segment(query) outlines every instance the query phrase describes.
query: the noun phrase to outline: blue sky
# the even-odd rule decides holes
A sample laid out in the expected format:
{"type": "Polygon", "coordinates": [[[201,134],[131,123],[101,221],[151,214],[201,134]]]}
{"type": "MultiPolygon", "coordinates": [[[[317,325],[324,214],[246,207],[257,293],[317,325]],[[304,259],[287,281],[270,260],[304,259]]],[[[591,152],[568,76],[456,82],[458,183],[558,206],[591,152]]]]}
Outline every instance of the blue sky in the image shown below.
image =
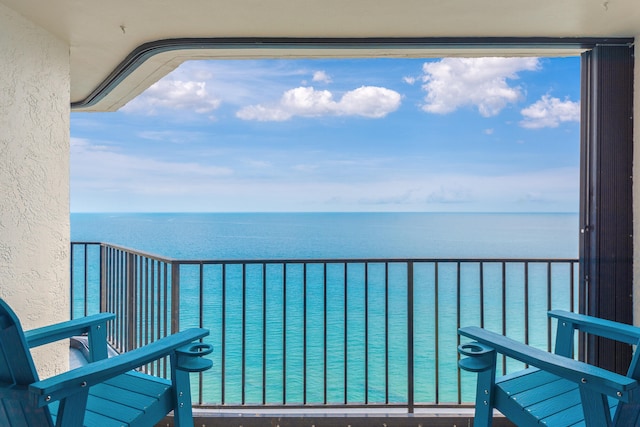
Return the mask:
{"type": "Polygon", "coordinates": [[[71,113],[71,212],[260,212],[264,211],[577,212],[579,179],[579,57],[559,58],[331,59],[295,60],[227,60],[186,62],[116,113],[71,113]]]}

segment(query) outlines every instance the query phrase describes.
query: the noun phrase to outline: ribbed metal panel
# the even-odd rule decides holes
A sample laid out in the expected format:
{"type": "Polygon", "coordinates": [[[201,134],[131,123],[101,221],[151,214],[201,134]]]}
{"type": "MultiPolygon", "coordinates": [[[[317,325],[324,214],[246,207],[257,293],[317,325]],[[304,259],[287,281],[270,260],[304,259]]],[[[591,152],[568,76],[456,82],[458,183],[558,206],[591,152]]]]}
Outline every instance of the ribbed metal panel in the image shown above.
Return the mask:
{"type": "MultiPolygon", "coordinates": [[[[633,46],[597,46],[590,51],[584,53],[582,63],[582,111],[581,202],[581,253],[582,279],[585,293],[581,299],[581,309],[587,313],[599,317],[632,324],[632,273],[633,251],[632,243],[633,223],[632,189],[633,127],[633,46]]],[[[588,338],[585,353],[587,361],[608,369],[624,373],[630,361],[631,351],[629,346],[588,338]]]]}

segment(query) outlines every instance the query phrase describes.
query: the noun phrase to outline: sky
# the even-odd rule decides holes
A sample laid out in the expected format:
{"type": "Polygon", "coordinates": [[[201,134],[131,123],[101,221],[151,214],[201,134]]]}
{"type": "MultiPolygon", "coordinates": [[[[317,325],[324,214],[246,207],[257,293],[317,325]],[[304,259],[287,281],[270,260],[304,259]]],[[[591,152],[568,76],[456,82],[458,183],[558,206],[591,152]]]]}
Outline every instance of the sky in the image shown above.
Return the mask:
{"type": "Polygon", "coordinates": [[[321,59],[217,60],[187,61],[118,111],[107,113],[74,112],[71,116],[71,212],[578,212],[579,195],[579,135],[580,57],[561,58],[321,59]]]}

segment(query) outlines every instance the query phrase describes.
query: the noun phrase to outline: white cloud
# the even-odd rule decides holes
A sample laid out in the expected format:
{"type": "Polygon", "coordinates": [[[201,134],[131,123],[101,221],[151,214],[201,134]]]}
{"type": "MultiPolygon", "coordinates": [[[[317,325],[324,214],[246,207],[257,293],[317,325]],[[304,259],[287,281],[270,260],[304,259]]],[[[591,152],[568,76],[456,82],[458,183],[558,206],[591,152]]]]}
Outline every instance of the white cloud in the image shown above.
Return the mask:
{"type": "Polygon", "coordinates": [[[317,91],[312,87],[299,87],[288,91],[281,97],[281,107],[293,115],[312,116],[317,116],[327,114],[336,108],[336,103],[334,102],[332,93],[326,90],[317,91]]]}
{"type": "Polygon", "coordinates": [[[507,104],[519,101],[523,95],[523,88],[516,86],[509,86],[507,79],[518,79],[518,73],[522,71],[531,71],[539,69],[539,60],[535,58],[501,58],[446,58],[436,62],[428,62],[423,65],[423,89],[426,93],[425,102],[422,108],[425,112],[443,114],[450,113],[463,106],[475,106],[483,117],[496,116],[507,104]]]}
{"type": "Polygon", "coordinates": [[[379,195],[372,195],[368,197],[363,197],[357,200],[358,203],[364,205],[384,205],[399,206],[409,204],[415,204],[415,199],[414,194],[416,190],[414,189],[406,189],[408,190],[398,193],[393,193],[381,196],[379,195]]]}
{"type": "Polygon", "coordinates": [[[423,170],[418,173],[408,172],[403,166],[394,170],[381,167],[379,158],[347,159],[330,162],[318,162],[308,159],[289,164],[271,163],[269,158],[245,159],[244,163],[253,162],[250,173],[239,165],[232,167],[219,167],[189,158],[168,159],[129,154],[114,146],[82,139],[71,138],[71,182],[72,210],[115,211],[156,210],[161,211],[191,210],[254,211],[301,211],[320,210],[367,211],[373,209],[383,211],[451,211],[453,205],[459,211],[483,211],[510,210],[529,212],[538,211],[576,211],[578,200],[579,174],[577,168],[508,173],[488,176],[470,171],[448,174],[441,174],[423,170]]]}
{"type": "Polygon", "coordinates": [[[306,173],[315,172],[319,167],[318,165],[310,164],[298,164],[291,167],[294,171],[306,173]]]}
{"type": "Polygon", "coordinates": [[[401,95],[394,91],[385,88],[369,86],[364,86],[346,93],[342,98],[338,105],[339,114],[344,115],[358,115],[373,118],[381,118],[398,109],[401,102],[401,95]]]}
{"type": "Polygon", "coordinates": [[[318,71],[314,72],[312,80],[315,82],[330,83],[332,82],[332,80],[328,74],[327,75],[325,71],[318,71]]]}
{"type": "Polygon", "coordinates": [[[164,79],[154,84],[142,94],[124,107],[122,111],[137,112],[141,112],[149,114],[155,114],[159,109],[178,110],[184,110],[201,114],[208,113],[218,108],[222,104],[220,100],[209,94],[206,88],[206,82],[202,81],[187,81],[164,79]]]}
{"type": "Polygon", "coordinates": [[[406,76],[408,77],[403,77],[403,81],[408,84],[411,85],[416,84],[414,83],[418,80],[414,77],[406,76]]]}
{"type": "Polygon", "coordinates": [[[272,106],[254,105],[243,108],[236,113],[237,117],[246,120],[269,121],[285,121],[295,116],[314,117],[328,115],[351,116],[360,116],[372,118],[381,118],[398,109],[401,103],[401,95],[395,91],[381,87],[363,86],[359,88],[345,93],[340,100],[335,101],[331,92],[327,90],[316,90],[312,87],[300,87],[288,90],[282,96],[278,104],[272,106]]]}
{"type": "Polygon", "coordinates": [[[270,121],[284,121],[289,120],[292,116],[291,114],[281,109],[275,108],[271,108],[260,105],[251,105],[243,108],[236,113],[237,117],[243,120],[270,121]]]}
{"type": "Polygon", "coordinates": [[[544,95],[539,101],[520,111],[524,118],[519,124],[523,127],[533,129],[548,127],[557,128],[561,122],[566,122],[570,121],[579,122],[580,118],[580,104],[566,99],[563,101],[557,98],[553,98],[548,95],[544,95]]]}
{"type": "Polygon", "coordinates": [[[144,139],[155,141],[169,142],[179,144],[190,143],[200,141],[206,138],[206,134],[198,132],[192,132],[184,130],[163,130],[161,131],[149,130],[137,132],[137,136],[144,139]]]}
{"type": "Polygon", "coordinates": [[[78,194],[87,191],[104,191],[137,194],[165,194],[173,192],[194,193],[190,190],[196,186],[211,185],[212,181],[231,176],[234,172],[230,168],[203,164],[196,161],[178,161],[155,159],[148,156],[140,156],[127,154],[114,147],[106,145],[97,145],[88,140],[76,138],[71,138],[71,161],[72,165],[71,174],[72,186],[78,194]]]}
{"type": "Polygon", "coordinates": [[[426,202],[430,204],[435,203],[449,204],[456,203],[465,203],[473,201],[473,190],[468,187],[451,186],[450,184],[444,185],[444,184],[427,194],[426,198],[426,202]]]}
{"type": "Polygon", "coordinates": [[[314,182],[314,191],[306,194],[313,194],[315,198],[333,206],[339,206],[344,210],[360,211],[369,209],[370,205],[376,205],[376,210],[401,211],[468,211],[472,212],[519,211],[528,212],[543,211],[576,211],[578,203],[579,174],[577,168],[566,168],[488,176],[471,173],[447,174],[420,174],[410,177],[382,177],[363,182],[346,181],[329,186],[327,182],[322,181],[314,182]]]}

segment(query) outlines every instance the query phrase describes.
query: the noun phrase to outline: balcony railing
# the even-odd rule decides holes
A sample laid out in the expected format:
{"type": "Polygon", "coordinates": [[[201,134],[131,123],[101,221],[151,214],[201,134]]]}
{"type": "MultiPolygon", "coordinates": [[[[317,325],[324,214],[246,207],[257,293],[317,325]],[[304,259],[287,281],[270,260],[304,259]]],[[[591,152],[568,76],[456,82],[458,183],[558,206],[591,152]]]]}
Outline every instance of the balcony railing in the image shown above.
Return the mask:
{"type": "MultiPolygon", "coordinates": [[[[107,244],[74,241],[71,250],[72,318],[106,310],[117,315],[108,332],[109,341],[118,351],[127,351],[186,327],[197,326],[211,329],[207,342],[214,344],[214,368],[200,376],[193,402],[203,407],[230,408],[399,408],[413,413],[416,409],[473,402],[475,379],[457,368],[457,327],[471,324],[483,326],[545,349],[551,349],[553,333],[545,311],[558,308],[574,310],[578,296],[578,261],[574,259],[405,259],[219,260],[175,260],[107,244]]],[[[167,375],[165,361],[145,368],[154,375],[167,375]]],[[[505,372],[518,368],[514,361],[501,360],[501,369],[505,372]]]]}

